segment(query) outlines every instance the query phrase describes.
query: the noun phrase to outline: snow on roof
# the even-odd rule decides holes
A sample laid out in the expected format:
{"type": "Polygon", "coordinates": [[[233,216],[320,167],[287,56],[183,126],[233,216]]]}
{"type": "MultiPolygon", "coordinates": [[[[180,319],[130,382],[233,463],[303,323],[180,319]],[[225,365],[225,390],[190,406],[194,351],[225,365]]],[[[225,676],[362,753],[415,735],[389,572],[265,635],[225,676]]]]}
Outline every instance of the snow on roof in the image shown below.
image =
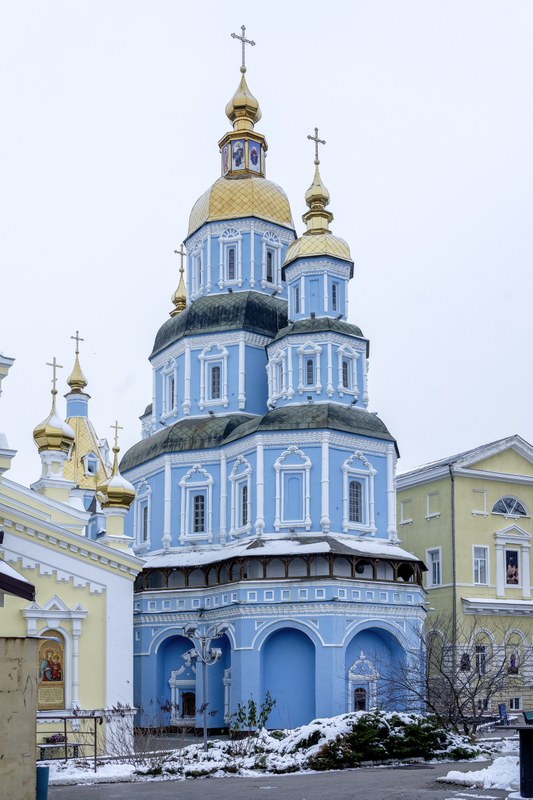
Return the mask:
{"type": "Polygon", "coordinates": [[[306,555],[335,553],[341,555],[353,555],[414,561],[418,560],[415,556],[399,547],[384,540],[356,540],[349,536],[338,535],[332,536],[301,538],[292,537],[276,538],[259,538],[234,543],[226,546],[212,547],[208,549],[191,549],[157,553],[145,560],[144,568],[202,566],[233,558],[251,556],[277,556],[306,555]]]}

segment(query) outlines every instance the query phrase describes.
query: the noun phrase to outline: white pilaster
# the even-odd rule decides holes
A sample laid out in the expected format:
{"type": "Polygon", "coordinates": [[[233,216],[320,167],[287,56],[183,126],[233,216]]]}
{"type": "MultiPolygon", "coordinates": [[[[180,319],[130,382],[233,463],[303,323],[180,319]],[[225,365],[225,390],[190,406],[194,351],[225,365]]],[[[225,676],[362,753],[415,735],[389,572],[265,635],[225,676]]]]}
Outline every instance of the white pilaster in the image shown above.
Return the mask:
{"type": "Polygon", "coordinates": [[[244,336],[242,333],[239,342],[239,372],[238,395],[239,410],[245,409],[246,394],[245,396],[245,347],[244,336]]]}
{"type": "Polygon", "coordinates": [[[183,411],[185,415],[189,415],[191,408],[191,353],[190,346],[186,344],[185,351],[184,387],[184,397],[182,405],[183,411]]]}
{"type": "Polygon", "coordinates": [[[162,540],[162,545],[164,550],[168,550],[170,548],[171,538],[171,465],[169,456],[165,456],[164,481],[164,526],[162,540]]]}
{"type": "Polygon", "coordinates": [[[220,527],[219,531],[220,543],[225,544],[227,537],[227,472],[227,460],[225,452],[221,449],[220,454],[221,463],[220,474],[220,527]]]}
{"type": "Polygon", "coordinates": [[[255,282],[255,235],[254,222],[252,221],[250,225],[250,287],[254,288],[255,282]]]}
{"type": "Polygon", "coordinates": [[[398,539],[397,535],[396,520],[396,503],[395,480],[395,454],[393,445],[387,445],[387,531],[389,539],[394,542],[398,539]]]}
{"type": "Polygon", "coordinates": [[[522,591],[524,599],[531,599],[530,569],[530,548],[529,544],[522,544],[522,591]]]}
{"type": "Polygon", "coordinates": [[[323,533],[328,534],[331,524],[329,514],[329,445],[330,437],[329,433],[325,432],[322,434],[321,453],[322,457],[321,480],[321,517],[320,522],[323,533]]]}
{"type": "Polygon", "coordinates": [[[503,543],[496,542],[496,597],[505,597],[505,589],[504,578],[505,574],[504,561],[504,547],[503,543]]]}
{"type": "Polygon", "coordinates": [[[265,525],[264,512],[264,446],[262,440],[258,438],[256,448],[256,458],[257,462],[256,471],[256,487],[257,509],[257,515],[255,523],[255,530],[257,537],[263,534],[265,525]]]}
{"type": "Polygon", "coordinates": [[[207,238],[207,253],[206,286],[206,291],[210,293],[212,286],[211,275],[212,271],[211,252],[211,235],[212,234],[208,233],[207,238]]]}

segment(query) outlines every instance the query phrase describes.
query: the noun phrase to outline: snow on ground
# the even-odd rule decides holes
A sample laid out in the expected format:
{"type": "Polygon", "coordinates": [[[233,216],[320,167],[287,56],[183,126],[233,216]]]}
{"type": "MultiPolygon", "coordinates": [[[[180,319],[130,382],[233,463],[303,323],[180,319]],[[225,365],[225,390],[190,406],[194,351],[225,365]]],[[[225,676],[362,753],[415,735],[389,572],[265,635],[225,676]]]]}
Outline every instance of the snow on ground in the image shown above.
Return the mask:
{"type": "Polygon", "coordinates": [[[492,764],[486,768],[481,770],[468,772],[466,773],[454,770],[450,771],[447,775],[439,779],[440,781],[453,783],[486,789],[500,789],[508,791],[512,791],[518,788],[519,784],[519,758],[515,755],[509,755],[496,758],[492,764]]]}

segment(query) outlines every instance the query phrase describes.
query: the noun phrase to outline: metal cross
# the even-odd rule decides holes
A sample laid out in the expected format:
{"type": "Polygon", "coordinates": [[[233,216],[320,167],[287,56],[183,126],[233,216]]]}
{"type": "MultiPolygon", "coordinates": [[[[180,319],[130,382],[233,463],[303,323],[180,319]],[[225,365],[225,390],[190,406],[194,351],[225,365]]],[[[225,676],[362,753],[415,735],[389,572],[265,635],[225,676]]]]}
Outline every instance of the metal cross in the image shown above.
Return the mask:
{"type": "Polygon", "coordinates": [[[179,250],[174,250],[174,253],[180,255],[180,273],[184,272],[183,262],[183,258],[186,254],[186,252],[182,243],[179,250]]]}
{"type": "Polygon", "coordinates": [[[326,141],[318,138],[318,128],[315,127],[315,136],[308,135],[307,138],[315,142],[315,164],[319,164],[318,151],[318,147],[319,143],[322,144],[326,144],[326,141]]]}
{"type": "Polygon", "coordinates": [[[246,29],[244,25],[241,26],[242,35],[240,36],[235,33],[231,33],[231,37],[240,40],[242,44],[242,68],[246,69],[245,60],[245,48],[246,44],[250,44],[251,46],[255,46],[255,42],[251,40],[246,39],[245,36],[246,29]]]}
{"type": "Polygon", "coordinates": [[[79,354],[79,343],[80,341],[84,341],[84,339],[79,336],[79,331],[76,331],[76,335],[75,336],[71,336],[70,338],[76,341],[76,354],[79,354]]]}
{"type": "Polygon", "coordinates": [[[119,430],[123,430],[123,426],[119,426],[118,421],[116,421],[115,424],[110,426],[115,431],[114,438],[115,436],[115,440],[114,447],[117,448],[118,446],[118,432],[119,430]]]}
{"type": "Polygon", "coordinates": [[[63,365],[59,365],[56,360],[56,357],[53,357],[52,362],[46,362],[46,365],[52,367],[53,375],[52,380],[53,388],[53,392],[56,393],[57,371],[58,368],[63,368],[63,365]]]}

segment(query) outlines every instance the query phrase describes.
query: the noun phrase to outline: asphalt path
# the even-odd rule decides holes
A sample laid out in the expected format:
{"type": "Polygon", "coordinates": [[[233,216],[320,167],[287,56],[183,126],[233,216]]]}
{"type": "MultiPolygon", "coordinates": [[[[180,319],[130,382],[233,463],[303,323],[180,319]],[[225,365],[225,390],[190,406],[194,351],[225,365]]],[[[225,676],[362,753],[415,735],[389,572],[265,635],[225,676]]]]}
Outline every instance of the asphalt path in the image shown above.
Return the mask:
{"type": "Polygon", "coordinates": [[[241,800],[327,800],[416,800],[498,800],[508,797],[507,791],[474,789],[457,785],[440,783],[436,780],[451,770],[474,771],[487,766],[489,762],[406,765],[395,767],[372,768],[308,774],[293,774],[282,776],[264,776],[253,778],[210,778],[173,781],[156,781],[137,783],[81,785],[49,788],[48,800],[205,800],[227,800],[232,797],[241,800]]]}

